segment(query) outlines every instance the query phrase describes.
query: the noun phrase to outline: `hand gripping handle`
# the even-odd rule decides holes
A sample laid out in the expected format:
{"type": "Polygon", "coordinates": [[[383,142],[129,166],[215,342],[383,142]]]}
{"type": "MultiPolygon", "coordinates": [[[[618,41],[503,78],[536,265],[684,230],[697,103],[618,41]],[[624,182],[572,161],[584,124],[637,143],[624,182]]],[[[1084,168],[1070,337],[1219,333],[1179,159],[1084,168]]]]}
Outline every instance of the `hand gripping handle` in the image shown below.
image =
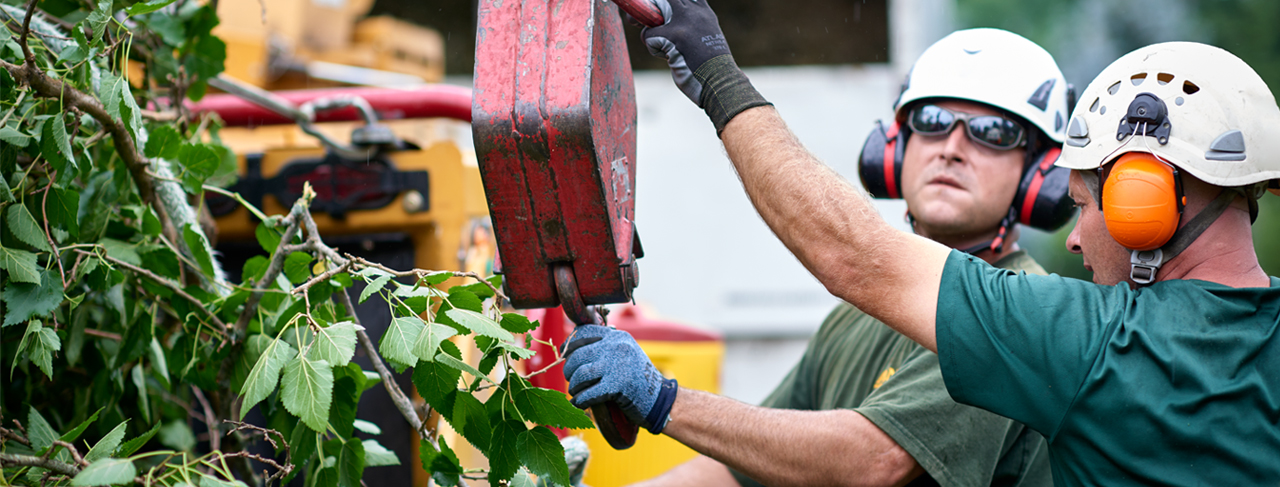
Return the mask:
{"type": "Polygon", "coordinates": [[[655,27],[665,23],[661,10],[655,5],[648,0],[614,0],[617,5],[624,11],[640,23],[649,27],[655,27]]]}

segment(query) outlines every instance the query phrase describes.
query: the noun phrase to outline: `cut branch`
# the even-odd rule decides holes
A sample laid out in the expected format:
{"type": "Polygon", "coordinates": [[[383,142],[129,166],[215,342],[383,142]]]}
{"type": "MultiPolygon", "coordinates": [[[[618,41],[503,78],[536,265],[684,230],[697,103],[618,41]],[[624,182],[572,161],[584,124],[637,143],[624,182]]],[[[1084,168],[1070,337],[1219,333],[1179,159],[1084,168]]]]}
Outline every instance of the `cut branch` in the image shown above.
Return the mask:
{"type": "Polygon", "coordinates": [[[0,453],[0,467],[36,467],[43,468],[56,473],[72,477],[79,473],[80,469],[73,465],[60,461],[52,459],[26,455],[14,454],[0,453]]]}

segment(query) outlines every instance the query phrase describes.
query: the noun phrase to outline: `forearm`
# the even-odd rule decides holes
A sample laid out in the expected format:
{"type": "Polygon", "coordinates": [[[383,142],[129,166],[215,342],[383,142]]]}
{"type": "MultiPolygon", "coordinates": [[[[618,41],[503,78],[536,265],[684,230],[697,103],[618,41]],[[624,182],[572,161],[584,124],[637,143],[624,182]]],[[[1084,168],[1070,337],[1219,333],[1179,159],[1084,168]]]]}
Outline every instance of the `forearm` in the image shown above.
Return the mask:
{"type": "Polygon", "coordinates": [[[742,112],[730,122],[720,136],[749,197],[766,223],[807,269],[834,294],[883,321],[931,350],[936,350],[933,325],[938,285],[948,250],[939,244],[892,228],[881,218],[868,197],[810,154],[793,135],[772,107],[759,107],[742,112]]]}
{"type": "Polygon", "coordinates": [[[725,465],[709,457],[699,455],[693,459],[675,467],[663,474],[652,479],[631,485],[630,487],[741,487],[725,465]]]}
{"type": "Polygon", "coordinates": [[[881,430],[860,414],[850,410],[802,411],[761,408],[700,391],[681,388],[664,433],[698,451],[769,486],[876,485],[903,485],[923,472],[914,459],[881,430]]]}

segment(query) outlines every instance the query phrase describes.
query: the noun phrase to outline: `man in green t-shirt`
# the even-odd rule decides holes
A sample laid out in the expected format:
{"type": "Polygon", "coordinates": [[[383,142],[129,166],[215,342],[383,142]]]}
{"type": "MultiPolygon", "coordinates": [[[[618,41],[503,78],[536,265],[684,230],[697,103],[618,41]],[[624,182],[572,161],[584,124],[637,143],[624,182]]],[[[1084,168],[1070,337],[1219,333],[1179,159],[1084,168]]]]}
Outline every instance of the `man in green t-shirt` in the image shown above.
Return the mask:
{"type": "MultiPolygon", "coordinates": [[[[881,485],[1041,486],[1050,484],[1047,449],[1042,436],[1009,419],[954,402],[946,392],[936,356],[850,305],[842,304],[825,320],[802,359],[760,408],[748,408],[730,399],[708,395],[711,410],[744,407],[735,423],[721,423],[728,429],[739,429],[784,410],[828,411],[794,415],[786,426],[805,440],[739,444],[730,451],[699,457],[643,485],[656,486],[761,485],[821,485],[836,482],[866,482],[881,485]]],[[[1039,171],[1057,156],[1064,133],[1062,122],[1069,110],[1069,88],[1052,57],[1039,46],[1015,34],[995,29],[974,29],[955,32],[928,48],[914,65],[895,106],[895,121],[888,127],[878,126],[868,139],[859,165],[866,187],[879,196],[905,198],[915,232],[1005,269],[1043,274],[1044,270],[1016,245],[1017,222],[1052,231],[1066,222],[1073,212],[1065,191],[1068,170],[1039,171]]],[[[587,355],[576,351],[565,370],[570,373],[587,355]]]]}
{"type": "MultiPolygon", "coordinates": [[[[1280,485],[1280,304],[1280,281],[1261,270],[1251,236],[1258,198],[1280,188],[1280,110],[1268,86],[1244,62],[1222,49],[1195,43],[1166,43],[1145,47],[1116,60],[1089,85],[1068,121],[1066,144],[1059,166],[1072,169],[1069,190],[1081,213],[1067,244],[1094,274],[1093,283],[999,269],[933,241],[893,229],[882,220],[866,198],[809,154],[737,68],[705,0],[671,0],[661,31],[669,53],[683,54],[673,68],[690,71],[700,87],[694,100],[707,110],[754,206],[784,244],[833,293],[937,354],[952,398],[1015,419],[1046,435],[1055,485],[1280,485]]],[[[570,386],[580,407],[611,399],[630,411],[629,417],[714,456],[766,440],[796,446],[812,440],[809,431],[788,430],[787,413],[760,417],[736,430],[715,427],[742,417],[735,410],[710,408],[707,395],[685,390],[631,360],[635,354],[617,334],[581,326],[566,346],[584,377],[570,386]]],[[[832,461],[845,459],[845,451],[830,451],[832,461]]]]}

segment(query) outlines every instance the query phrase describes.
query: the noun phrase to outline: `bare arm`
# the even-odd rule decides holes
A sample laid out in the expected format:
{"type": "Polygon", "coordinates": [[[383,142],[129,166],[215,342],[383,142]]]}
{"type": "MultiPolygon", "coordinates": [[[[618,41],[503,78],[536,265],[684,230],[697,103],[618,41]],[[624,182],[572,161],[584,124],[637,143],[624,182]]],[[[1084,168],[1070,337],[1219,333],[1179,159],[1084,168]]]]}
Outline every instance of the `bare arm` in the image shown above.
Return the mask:
{"type": "Polygon", "coordinates": [[[664,433],[705,455],[742,472],[762,483],[775,487],[794,486],[858,485],[877,486],[904,485],[924,472],[917,462],[891,438],[863,416],[851,410],[805,411],[761,408],[705,392],[681,388],[664,433]]]}
{"type": "Polygon", "coordinates": [[[745,110],[730,121],[720,136],[753,204],[770,228],[801,262],[831,292],[936,353],[935,313],[941,275],[949,250],[940,244],[894,229],[883,221],[866,196],[808,152],[791,133],[772,106],[745,110]]]}
{"type": "Polygon", "coordinates": [[[741,487],[725,465],[709,457],[699,455],[693,459],[677,466],[663,474],[652,479],[631,485],[630,487],[741,487]]]}

